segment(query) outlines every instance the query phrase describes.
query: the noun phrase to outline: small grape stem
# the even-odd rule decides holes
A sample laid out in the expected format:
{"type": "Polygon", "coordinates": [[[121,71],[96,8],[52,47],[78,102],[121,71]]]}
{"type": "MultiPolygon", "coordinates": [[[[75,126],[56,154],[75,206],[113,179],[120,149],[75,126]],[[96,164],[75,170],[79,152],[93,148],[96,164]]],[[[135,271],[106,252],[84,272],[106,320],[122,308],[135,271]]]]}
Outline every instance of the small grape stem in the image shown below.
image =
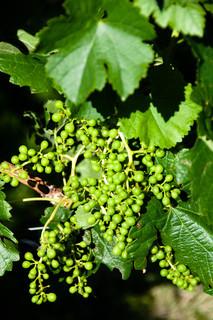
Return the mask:
{"type": "Polygon", "coordinates": [[[52,212],[50,216],[44,225],[43,229],[42,230],[40,240],[41,244],[46,241],[44,239],[44,234],[48,226],[54,218],[60,206],[63,206],[64,198],[62,198],[58,203],[52,212]]]}
{"type": "Polygon", "coordinates": [[[175,266],[173,265],[169,259],[166,260],[170,266],[173,270],[176,270],[175,266]]]}
{"type": "Polygon", "coordinates": [[[76,165],[78,158],[81,154],[85,147],[86,146],[82,146],[75,155],[72,159],[72,161],[71,159],[72,163],[71,176],[75,176],[75,171],[76,165]]]}
{"type": "Polygon", "coordinates": [[[118,133],[120,137],[127,152],[129,161],[128,162],[128,166],[131,167],[133,163],[133,153],[131,149],[130,149],[128,144],[122,132],[118,131],[118,133]]]}
{"type": "Polygon", "coordinates": [[[58,203],[57,199],[55,199],[47,197],[41,197],[43,198],[37,197],[33,197],[29,198],[23,198],[22,201],[24,202],[39,201],[48,201],[54,203],[52,202],[57,203],[58,203]]]}

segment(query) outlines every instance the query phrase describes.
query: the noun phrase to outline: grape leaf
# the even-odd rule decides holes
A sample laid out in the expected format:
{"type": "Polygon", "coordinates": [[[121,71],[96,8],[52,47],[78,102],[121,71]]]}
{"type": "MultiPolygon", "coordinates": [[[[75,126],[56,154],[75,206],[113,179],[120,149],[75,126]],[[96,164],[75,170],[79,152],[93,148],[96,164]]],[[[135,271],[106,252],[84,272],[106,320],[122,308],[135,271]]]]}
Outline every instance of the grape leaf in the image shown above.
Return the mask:
{"type": "Polygon", "coordinates": [[[184,7],[178,4],[174,4],[165,9],[161,12],[160,10],[156,11],[154,15],[157,23],[162,27],[170,26],[174,31],[182,33],[186,35],[197,36],[202,37],[203,35],[205,24],[205,12],[201,6],[201,5],[193,3],[187,3],[184,7]]]}
{"type": "Polygon", "coordinates": [[[11,208],[10,204],[6,201],[5,200],[5,195],[4,193],[0,191],[0,220],[2,221],[9,220],[9,219],[11,216],[10,212],[11,208]]]}
{"type": "Polygon", "coordinates": [[[22,86],[29,86],[33,93],[38,92],[47,92],[50,88],[50,83],[46,76],[44,67],[45,59],[40,55],[26,55],[22,53],[15,47],[7,43],[1,42],[0,45],[0,71],[10,75],[10,82],[17,85],[22,86]]]}
{"type": "MultiPolygon", "coordinates": [[[[11,271],[12,270],[13,262],[18,261],[19,259],[19,253],[17,249],[17,241],[13,234],[11,230],[9,230],[6,226],[1,223],[0,224],[0,276],[5,275],[3,274],[7,271],[11,271]]],[[[0,219],[3,220],[8,220],[11,216],[9,211],[11,208],[4,199],[4,195],[2,191],[0,194],[1,199],[0,200],[1,205],[0,210],[0,219]],[[4,204],[1,203],[3,202],[4,204]]]]}
{"type": "Polygon", "coordinates": [[[34,52],[39,42],[39,39],[36,37],[30,34],[24,30],[23,29],[19,29],[17,32],[18,39],[26,46],[29,52],[34,52]]]}
{"type": "Polygon", "coordinates": [[[205,24],[205,12],[201,5],[198,3],[199,1],[190,0],[178,1],[164,1],[162,10],[161,11],[156,0],[135,0],[135,5],[139,7],[142,14],[147,17],[151,15],[153,16],[157,24],[161,26],[162,28],[171,27],[174,31],[178,33],[180,32],[186,35],[197,36],[202,37],[204,32],[205,24]]]}
{"type": "Polygon", "coordinates": [[[213,177],[213,141],[207,140],[203,137],[198,139],[194,147],[190,150],[181,151],[177,155],[175,159],[176,172],[183,172],[182,176],[179,176],[179,183],[190,183],[190,207],[194,210],[196,214],[200,215],[206,218],[206,223],[213,225],[213,214],[212,210],[213,206],[213,200],[212,196],[213,192],[213,183],[212,185],[213,177]]]}
{"type": "Polygon", "coordinates": [[[156,0],[135,0],[134,2],[136,6],[138,6],[140,8],[141,14],[147,17],[148,17],[153,14],[156,10],[159,10],[159,8],[156,0]]]}
{"type": "Polygon", "coordinates": [[[194,272],[200,277],[202,283],[208,288],[209,286],[213,287],[213,235],[212,231],[206,226],[205,221],[202,217],[199,217],[189,210],[184,208],[184,205],[180,205],[175,208],[171,208],[166,222],[164,227],[161,231],[161,234],[163,242],[172,246],[175,251],[176,257],[177,260],[185,264],[194,272]]]}
{"type": "Polygon", "coordinates": [[[146,266],[146,258],[151,247],[153,243],[157,238],[157,231],[156,226],[161,227],[165,219],[165,215],[163,212],[160,202],[153,198],[148,204],[147,208],[146,213],[142,215],[136,226],[131,228],[129,236],[133,239],[133,242],[128,246],[127,251],[130,258],[134,260],[134,266],[136,270],[144,269],[146,266]]]}
{"type": "Polygon", "coordinates": [[[153,27],[144,17],[140,15],[139,10],[126,0],[100,0],[96,1],[88,0],[66,0],[65,5],[67,16],[60,17],[50,20],[49,25],[38,33],[40,40],[40,50],[44,52],[53,51],[52,55],[48,57],[46,68],[48,74],[54,81],[58,89],[64,92],[65,94],[73,103],[78,104],[85,101],[89,94],[95,90],[102,90],[107,81],[111,84],[113,88],[120,96],[124,101],[139,85],[140,80],[146,76],[147,70],[149,65],[153,60],[153,51],[150,45],[142,42],[142,40],[149,40],[154,38],[155,34],[153,27]]]}
{"type": "Polygon", "coordinates": [[[93,252],[98,263],[102,263],[106,265],[110,270],[113,270],[114,268],[118,269],[121,273],[124,280],[128,278],[130,275],[132,267],[132,262],[128,260],[124,260],[123,258],[116,256],[112,254],[113,244],[114,243],[109,242],[105,239],[103,238],[102,234],[99,229],[98,226],[97,226],[92,229],[92,237],[95,247],[93,250],[93,252]]]}
{"type": "MultiPolygon", "coordinates": [[[[4,275],[5,271],[10,271],[12,270],[13,262],[18,261],[19,259],[19,254],[16,245],[11,241],[7,239],[2,240],[4,241],[0,240],[0,276],[4,275]]],[[[0,225],[0,229],[1,231],[1,227],[0,225]]]]}
{"type": "Polygon", "coordinates": [[[94,170],[92,166],[91,159],[84,159],[78,163],[76,168],[76,172],[80,175],[80,181],[82,177],[83,178],[92,178],[99,179],[101,175],[101,173],[99,170],[98,172],[94,170]]]}
{"type": "Polygon", "coordinates": [[[90,228],[92,226],[88,221],[89,217],[93,216],[92,215],[91,212],[87,212],[85,211],[83,206],[81,204],[77,209],[74,216],[76,220],[77,224],[80,228],[85,229],[90,228]]]}
{"type": "Polygon", "coordinates": [[[211,47],[205,47],[204,45],[195,43],[191,41],[190,43],[195,55],[197,59],[198,57],[199,65],[197,75],[197,84],[193,91],[193,96],[194,96],[198,99],[198,103],[202,103],[205,105],[210,107],[213,106],[213,52],[213,48],[211,47]]]}
{"type": "Polygon", "coordinates": [[[86,101],[82,104],[80,106],[76,106],[72,104],[68,103],[70,102],[68,100],[67,105],[70,109],[73,117],[80,119],[84,119],[91,120],[89,119],[100,120],[104,120],[103,116],[95,109],[90,101],[86,101]]]}
{"type": "Polygon", "coordinates": [[[192,86],[188,84],[185,88],[185,101],[181,102],[179,109],[166,123],[162,116],[152,104],[147,111],[143,113],[139,111],[132,113],[129,119],[124,118],[120,120],[120,129],[128,139],[135,138],[140,138],[146,145],[151,146],[158,146],[162,148],[170,148],[175,146],[179,142],[181,142],[183,137],[189,132],[190,128],[193,123],[198,117],[199,113],[201,110],[201,106],[191,100],[192,86]]]}
{"type": "MultiPolygon", "coordinates": [[[[62,207],[59,207],[55,214],[53,219],[52,220],[49,224],[48,226],[52,228],[54,228],[61,222],[63,222],[67,220],[70,216],[70,210],[66,208],[62,207]]],[[[56,207],[49,207],[45,209],[44,214],[41,218],[40,220],[43,225],[46,223],[46,222],[50,217],[52,213],[55,208],[56,207]]]]}

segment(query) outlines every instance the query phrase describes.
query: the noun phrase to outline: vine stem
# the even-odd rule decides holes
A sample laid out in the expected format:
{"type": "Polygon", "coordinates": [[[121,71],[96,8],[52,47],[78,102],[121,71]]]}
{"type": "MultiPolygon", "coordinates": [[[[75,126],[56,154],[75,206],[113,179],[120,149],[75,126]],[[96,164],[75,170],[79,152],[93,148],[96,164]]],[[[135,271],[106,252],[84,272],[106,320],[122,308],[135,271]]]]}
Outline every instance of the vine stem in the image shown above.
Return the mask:
{"type": "Polygon", "coordinates": [[[130,149],[128,144],[122,132],[118,131],[118,133],[120,137],[127,152],[129,161],[129,166],[130,168],[133,162],[133,153],[131,149],[130,149]]]}

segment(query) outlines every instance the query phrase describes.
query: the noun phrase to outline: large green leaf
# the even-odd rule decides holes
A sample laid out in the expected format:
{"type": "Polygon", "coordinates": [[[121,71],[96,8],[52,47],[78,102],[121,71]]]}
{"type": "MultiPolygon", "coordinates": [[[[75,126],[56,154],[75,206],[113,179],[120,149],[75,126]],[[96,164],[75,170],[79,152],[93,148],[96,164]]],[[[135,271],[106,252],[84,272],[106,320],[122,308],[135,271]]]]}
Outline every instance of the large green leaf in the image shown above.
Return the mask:
{"type": "Polygon", "coordinates": [[[188,133],[192,125],[197,118],[201,110],[201,106],[191,100],[192,87],[189,84],[185,89],[185,101],[181,102],[179,109],[166,123],[162,116],[152,104],[147,111],[143,113],[139,111],[132,113],[129,119],[121,119],[120,124],[120,129],[125,135],[128,139],[134,138],[138,138],[142,141],[147,145],[152,146],[158,146],[162,148],[169,148],[174,147],[177,143],[182,141],[183,137],[188,133]]]}
{"type": "Polygon", "coordinates": [[[88,0],[67,0],[65,4],[67,15],[62,17],[50,20],[49,25],[38,34],[41,40],[40,47],[43,52],[54,52],[48,59],[46,67],[47,73],[54,81],[57,87],[64,92],[67,97],[74,103],[81,103],[87,98],[89,94],[95,90],[101,90],[107,81],[111,84],[113,88],[120,96],[124,101],[139,85],[139,81],[146,75],[149,64],[153,61],[153,51],[150,45],[142,43],[142,40],[151,40],[155,35],[153,27],[148,22],[130,2],[126,0],[100,0],[96,1],[88,0]]]}
{"type": "Polygon", "coordinates": [[[98,263],[102,263],[106,265],[110,270],[117,269],[121,272],[122,276],[123,279],[127,279],[130,275],[132,267],[132,262],[128,260],[126,260],[118,256],[113,255],[112,251],[113,247],[113,243],[108,242],[103,236],[98,227],[99,226],[97,226],[92,229],[92,240],[95,246],[93,250],[96,259],[98,263]]]}
{"type": "Polygon", "coordinates": [[[22,53],[15,47],[7,43],[1,42],[0,45],[0,71],[10,75],[10,82],[17,85],[22,86],[29,86],[32,92],[47,92],[50,88],[50,83],[46,76],[44,66],[45,62],[44,58],[38,55],[26,55],[22,53]]]}
{"type": "Polygon", "coordinates": [[[199,276],[202,282],[206,288],[213,287],[213,234],[212,229],[210,229],[206,226],[205,221],[202,217],[199,217],[189,210],[180,205],[176,208],[171,208],[165,225],[161,232],[161,235],[164,243],[171,245],[175,251],[176,257],[177,260],[185,264],[194,272],[199,276]]]}

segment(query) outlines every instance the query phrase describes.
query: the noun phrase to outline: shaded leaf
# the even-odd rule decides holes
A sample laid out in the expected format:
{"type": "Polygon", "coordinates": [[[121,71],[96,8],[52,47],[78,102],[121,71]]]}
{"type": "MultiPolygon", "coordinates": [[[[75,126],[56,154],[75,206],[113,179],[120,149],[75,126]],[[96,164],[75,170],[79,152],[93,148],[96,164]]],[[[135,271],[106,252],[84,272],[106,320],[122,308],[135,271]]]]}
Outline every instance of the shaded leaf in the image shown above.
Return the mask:
{"type": "Polygon", "coordinates": [[[112,254],[113,244],[114,243],[108,242],[105,238],[104,240],[103,235],[100,231],[98,227],[94,227],[92,230],[92,239],[95,246],[96,247],[92,250],[98,263],[102,263],[106,265],[110,270],[117,269],[119,270],[122,275],[122,277],[125,281],[130,275],[132,267],[132,262],[119,257],[112,254]]]}
{"type": "MultiPolygon", "coordinates": [[[[2,240],[4,241],[0,240],[0,276],[5,275],[3,274],[7,271],[11,271],[12,270],[13,262],[18,261],[19,259],[19,254],[16,245],[11,241],[7,239],[2,240]]],[[[1,225],[0,228],[1,230],[1,225]]]]}
{"type": "Polygon", "coordinates": [[[9,220],[11,216],[10,210],[12,209],[10,205],[6,200],[5,202],[5,195],[4,193],[0,191],[0,220],[2,221],[9,220]]]}
{"type": "Polygon", "coordinates": [[[162,239],[164,243],[171,245],[175,251],[176,259],[182,263],[186,264],[189,268],[199,276],[203,284],[208,288],[209,286],[213,287],[213,235],[212,231],[207,227],[203,218],[199,217],[189,210],[180,205],[176,208],[171,208],[165,225],[161,232],[162,239]]]}
{"type": "Polygon", "coordinates": [[[130,257],[134,262],[134,266],[136,270],[144,269],[146,266],[146,262],[147,262],[146,258],[153,243],[157,238],[157,230],[156,225],[159,229],[163,224],[166,217],[164,212],[163,212],[161,203],[155,199],[152,199],[148,204],[147,208],[146,213],[142,215],[136,226],[131,228],[129,236],[133,238],[133,242],[128,246],[127,252],[130,257]]]}
{"type": "MultiPolygon", "coordinates": [[[[55,228],[60,222],[64,222],[67,221],[70,216],[70,210],[66,208],[62,207],[59,207],[55,214],[53,219],[51,221],[48,226],[52,228],[55,228]]],[[[46,222],[50,217],[52,213],[55,208],[56,207],[49,207],[45,209],[44,214],[41,218],[40,220],[43,225],[46,223],[46,222]]]]}
{"type": "Polygon", "coordinates": [[[76,220],[77,224],[80,228],[85,229],[90,228],[92,225],[88,223],[88,218],[92,216],[91,212],[87,212],[85,211],[83,206],[81,205],[80,205],[75,212],[75,215],[74,216],[76,220]]]}

